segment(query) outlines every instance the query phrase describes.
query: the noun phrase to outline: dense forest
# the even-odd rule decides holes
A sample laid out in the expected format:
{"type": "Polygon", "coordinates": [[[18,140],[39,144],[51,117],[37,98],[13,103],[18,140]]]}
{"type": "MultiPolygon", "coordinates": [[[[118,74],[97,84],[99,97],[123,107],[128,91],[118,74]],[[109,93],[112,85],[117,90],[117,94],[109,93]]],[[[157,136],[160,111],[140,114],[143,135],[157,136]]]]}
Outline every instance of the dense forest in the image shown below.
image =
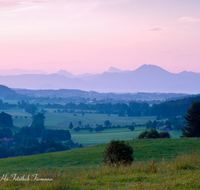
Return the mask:
{"type": "Polygon", "coordinates": [[[184,116],[186,113],[188,109],[192,104],[192,103],[196,101],[200,101],[200,95],[196,96],[195,96],[182,99],[174,101],[167,101],[163,103],[155,105],[152,106],[150,110],[150,115],[153,116],[159,116],[161,118],[168,118],[178,116],[184,116]]]}
{"type": "Polygon", "coordinates": [[[176,100],[167,101],[159,104],[153,104],[151,107],[148,103],[144,102],[131,102],[127,104],[123,103],[111,104],[112,103],[102,104],[86,104],[82,103],[78,104],[70,103],[63,105],[52,103],[54,104],[48,104],[44,105],[44,108],[48,108],[65,109],[62,111],[67,112],[73,112],[73,110],[96,110],[96,113],[109,114],[117,114],[121,117],[128,116],[126,117],[145,116],[159,116],[157,117],[161,119],[164,118],[169,118],[179,116],[184,116],[186,113],[188,109],[192,104],[192,103],[196,101],[200,101],[200,95],[196,95],[198,96],[194,96],[182,99],[176,100]]]}

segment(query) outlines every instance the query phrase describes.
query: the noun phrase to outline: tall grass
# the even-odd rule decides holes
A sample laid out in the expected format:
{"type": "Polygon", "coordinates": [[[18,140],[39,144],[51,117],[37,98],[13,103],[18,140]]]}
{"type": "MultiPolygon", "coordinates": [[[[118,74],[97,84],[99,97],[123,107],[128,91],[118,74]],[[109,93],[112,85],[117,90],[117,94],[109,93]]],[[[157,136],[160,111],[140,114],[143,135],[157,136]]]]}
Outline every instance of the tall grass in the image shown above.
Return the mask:
{"type": "Polygon", "coordinates": [[[104,166],[99,166],[84,168],[80,167],[80,170],[70,170],[67,168],[63,168],[60,170],[43,170],[39,171],[38,176],[41,178],[51,178],[54,180],[51,182],[40,182],[36,181],[30,182],[12,182],[10,181],[6,182],[0,181],[0,189],[24,189],[45,190],[43,189],[52,190],[79,190],[90,189],[92,190],[111,189],[115,190],[140,189],[200,189],[200,155],[196,152],[192,152],[194,153],[180,155],[173,159],[169,161],[164,159],[161,161],[150,160],[150,161],[144,163],[140,162],[139,163],[135,162],[130,166],[125,167],[125,166],[114,167],[104,166]]]}

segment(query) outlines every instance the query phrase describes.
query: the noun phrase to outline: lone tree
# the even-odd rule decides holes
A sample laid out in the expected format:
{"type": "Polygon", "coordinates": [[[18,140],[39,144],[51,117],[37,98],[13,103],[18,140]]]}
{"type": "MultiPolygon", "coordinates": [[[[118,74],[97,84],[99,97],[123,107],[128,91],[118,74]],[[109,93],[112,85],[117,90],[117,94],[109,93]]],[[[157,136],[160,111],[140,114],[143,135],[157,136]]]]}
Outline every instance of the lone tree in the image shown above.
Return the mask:
{"type": "Polygon", "coordinates": [[[129,129],[132,131],[136,130],[135,129],[136,123],[132,122],[132,126],[131,124],[128,128],[129,129]]]}
{"type": "Polygon", "coordinates": [[[36,113],[37,109],[37,107],[33,104],[29,104],[25,107],[25,111],[33,115],[34,114],[36,113]]]}
{"type": "Polygon", "coordinates": [[[35,132],[36,137],[41,137],[41,136],[45,129],[44,122],[45,124],[45,118],[44,114],[40,113],[36,114],[38,115],[33,115],[33,121],[31,125],[31,129],[35,132]]]}
{"type": "Polygon", "coordinates": [[[135,129],[135,126],[133,125],[131,125],[127,128],[130,129],[132,131],[136,130],[135,129]]]}
{"type": "Polygon", "coordinates": [[[104,130],[103,126],[101,125],[99,125],[97,124],[95,129],[93,129],[97,132],[100,132],[104,130]]]}
{"type": "Polygon", "coordinates": [[[111,122],[108,120],[104,121],[105,128],[106,127],[107,127],[111,126],[111,122]]]}
{"type": "Polygon", "coordinates": [[[116,140],[111,140],[111,141],[104,152],[103,158],[102,162],[107,165],[118,165],[116,166],[123,165],[128,165],[132,163],[133,159],[133,149],[129,144],[125,144],[125,142],[123,141],[116,140]]]}
{"type": "Polygon", "coordinates": [[[81,128],[82,124],[82,121],[78,121],[78,124],[81,128]]]}
{"type": "Polygon", "coordinates": [[[186,126],[181,129],[182,131],[182,137],[200,137],[200,102],[198,101],[194,102],[193,102],[192,106],[189,108],[185,116],[185,118],[187,122],[186,126]]]}
{"type": "Polygon", "coordinates": [[[70,122],[69,126],[69,130],[70,128],[72,131],[73,126],[72,122],[70,122]]]}

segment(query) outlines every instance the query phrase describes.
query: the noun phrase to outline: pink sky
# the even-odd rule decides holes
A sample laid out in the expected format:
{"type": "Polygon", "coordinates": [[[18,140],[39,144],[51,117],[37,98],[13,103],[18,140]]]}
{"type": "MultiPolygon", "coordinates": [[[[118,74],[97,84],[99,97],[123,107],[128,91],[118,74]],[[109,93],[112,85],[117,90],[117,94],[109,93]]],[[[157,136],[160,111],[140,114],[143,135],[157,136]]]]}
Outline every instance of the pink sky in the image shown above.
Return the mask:
{"type": "Polygon", "coordinates": [[[200,13],[199,9],[200,5],[200,1],[192,0],[139,0],[37,0],[0,0],[0,61],[1,69],[11,69],[15,68],[24,69],[39,69],[48,72],[56,72],[61,69],[66,70],[75,74],[81,74],[86,72],[95,73],[99,73],[105,71],[111,66],[116,67],[122,70],[133,70],[144,64],[152,64],[157,65],[171,72],[180,72],[184,70],[191,71],[200,72],[200,13]]]}

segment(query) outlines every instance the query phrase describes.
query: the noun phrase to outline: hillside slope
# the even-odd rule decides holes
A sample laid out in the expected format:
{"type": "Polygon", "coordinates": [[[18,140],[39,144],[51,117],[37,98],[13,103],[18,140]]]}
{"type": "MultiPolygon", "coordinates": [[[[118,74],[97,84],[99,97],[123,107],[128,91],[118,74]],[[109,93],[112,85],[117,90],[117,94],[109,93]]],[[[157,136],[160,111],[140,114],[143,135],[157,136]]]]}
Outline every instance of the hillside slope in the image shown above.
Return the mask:
{"type": "MultiPolygon", "coordinates": [[[[0,166],[0,175],[8,171],[12,172],[31,171],[35,171],[43,169],[50,169],[66,167],[77,169],[84,167],[102,165],[101,161],[102,159],[102,154],[105,149],[106,144],[102,144],[104,145],[100,145],[67,151],[45,154],[29,156],[1,159],[0,166]]],[[[134,162],[138,162],[149,161],[155,158],[155,160],[163,160],[161,158],[170,159],[176,156],[181,153],[187,153],[200,148],[199,146],[200,142],[200,138],[185,138],[181,139],[154,139],[138,140],[126,141],[134,148],[134,162]]]]}
{"type": "Polygon", "coordinates": [[[5,95],[12,94],[16,94],[16,92],[15,91],[11,89],[6,86],[2,85],[0,85],[0,97],[4,97],[5,95]]]}

